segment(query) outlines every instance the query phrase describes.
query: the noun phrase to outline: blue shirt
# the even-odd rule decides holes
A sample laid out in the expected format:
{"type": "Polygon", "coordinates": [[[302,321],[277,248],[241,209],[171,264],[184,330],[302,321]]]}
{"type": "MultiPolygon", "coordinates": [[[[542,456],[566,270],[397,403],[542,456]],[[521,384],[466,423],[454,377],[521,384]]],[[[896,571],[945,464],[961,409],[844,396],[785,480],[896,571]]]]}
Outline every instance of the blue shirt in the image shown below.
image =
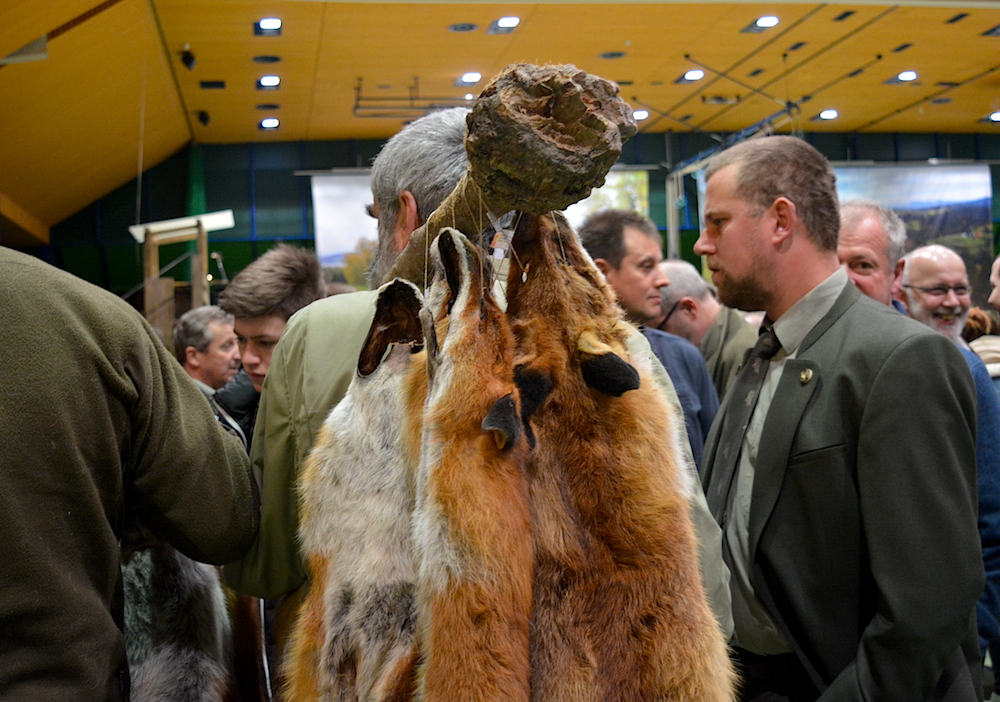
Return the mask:
{"type": "Polygon", "coordinates": [[[654,353],[667,372],[675,387],[683,412],[690,445],[695,463],[699,467],[707,434],[719,408],[718,395],[701,353],[697,347],[679,336],[644,326],[643,331],[654,353]]]}

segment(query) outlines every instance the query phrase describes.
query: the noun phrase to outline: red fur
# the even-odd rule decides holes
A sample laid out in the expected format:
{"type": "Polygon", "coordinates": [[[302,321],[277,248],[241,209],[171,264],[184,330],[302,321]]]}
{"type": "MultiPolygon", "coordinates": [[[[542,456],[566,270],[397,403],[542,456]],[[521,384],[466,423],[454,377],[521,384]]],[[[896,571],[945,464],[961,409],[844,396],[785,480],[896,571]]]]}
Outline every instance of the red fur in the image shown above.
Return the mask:
{"type": "Polygon", "coordinates": [[[731,700],[733,675],[720,631],[708,606],[699,577],[696,546],[676,448],[671,444],[673,416],[650,374],[641,372],[641,387],[616,398],[593,390],[584,383],[579,366],[588,354],[577,350],[582,337],[597,341],[624,358],[626,331],[609,289],[580,248],[574,232],[549,217],[530,218],[516,233],[507,307],[518,342],[518,363],[549,378],[555,387],[532,421],[539,443],[531,457],[532,497],[536,512],[535,594],[532,627],[532,698],[537,701],[604,700],[621,702],[731,700]]]}
{"type": "Polygon", "coordinates": [[[424,557],[418,587],[420,646],[424,659],[419,672],[421,699],[438,702],[514,702],[529,699],[529,669],[528,646],[533,558],[529,488],[524,466],[528,447],[522,431],[514,444],[500,447],[493,434],[482,429],[483,420],[500,398],[517,395],[512,371],[513,341],[505,316],[486,289],[477,253],[464,238],[454,233],[463,257],[461,294],[452,291],[440,301],[455,303],[449,318],[438,325],[442,356],[448,359],[447,370],[435,370],[431,394],[424,412],[424,442],[435,449],[425,453],[426,494],[417,497],[425,500],[425,517],[443,528],[444,543],[420,543],[424,557]],[[456,564],[442,550],[456,553],[456,564]]]}

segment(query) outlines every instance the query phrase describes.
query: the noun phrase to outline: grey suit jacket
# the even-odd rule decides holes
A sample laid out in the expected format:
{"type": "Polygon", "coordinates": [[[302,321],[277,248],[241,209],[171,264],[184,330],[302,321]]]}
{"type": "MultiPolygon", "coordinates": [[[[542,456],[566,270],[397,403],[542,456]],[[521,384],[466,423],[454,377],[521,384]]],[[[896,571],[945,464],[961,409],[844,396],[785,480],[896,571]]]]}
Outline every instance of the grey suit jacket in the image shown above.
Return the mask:
{"type": "MultiPolygon", "coordinates": [[[[756,466],[749,523],[752,585],[826,700],[979,700],[980,681],[974,607],[985,582],[977,525],[975,441],[975,389],[966,363],[949,339],[865,297],[849,284],[829,312],[804,339],[794,359],[788,360],[763,428],[756,466]]],[[[733,472],[716,463],[719,427],[732,395],[726,397],[706,444],[702,474],[711,512],[721,523],[733,472]]]]}

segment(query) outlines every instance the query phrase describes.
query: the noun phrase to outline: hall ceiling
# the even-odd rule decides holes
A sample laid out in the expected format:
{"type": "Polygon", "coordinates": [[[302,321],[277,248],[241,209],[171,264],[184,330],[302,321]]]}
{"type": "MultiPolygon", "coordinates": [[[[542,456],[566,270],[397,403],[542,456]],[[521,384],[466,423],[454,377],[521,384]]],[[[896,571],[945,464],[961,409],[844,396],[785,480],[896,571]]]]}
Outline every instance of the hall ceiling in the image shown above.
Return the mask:
{"type": "Polygon", "coordinates": [[[636,108],[650,111],[639,130],[735,132],[773,116],[777,131],[970,132],[1000,130],[985,118],[1000,109],[1000,1],[950,0],[904,4],[517,2],[502,4],[444,2],[391,4],[282,0],[3,0],[0,6],[0,58],[46,36],[48,59],[0,66],[0,234],[4,243],[44,240],[48,228],[182,148],[187,142],[224,143],[388,137],[431,105],[460,104],[467,93],[477,94],[493,75],[512,62],[569,63],[621,84],[622,96],[636,108]],[[281,36],[256,36],[253,25],[265,16],[282,19],[281,36]],[[514,14],[521,23],[507,35],[486,32],[494,20],[514,14]],[[763,14],[779,17],[778,26],[756,33],[741,32],[763,14]],[[258,90],[256,81],[268,73],[282,78],[278,90],[258,90]],[[475,87],[456,86],[456,79],[468,70],[483,74],[475,87]],[[677,83],[683,73],[698,67],[706,72],[699,82],[677,83]],[[263,117],[278,117],[281,126],[270,132],[258,127],[263,117]],[[828,121],[814,119],[823,109],[837,109],[838,118],[828,121]],[[905,69],[918,73],[914,82],[893,81],[905,69]],[[189,70],[181,60],[186,47],[195,61],[189,70]],[[469,32],[451,31],[455,24],[475,25],[469,32]],[[275,63],[254,62],[260,56],[278,57],[275,63]]]}

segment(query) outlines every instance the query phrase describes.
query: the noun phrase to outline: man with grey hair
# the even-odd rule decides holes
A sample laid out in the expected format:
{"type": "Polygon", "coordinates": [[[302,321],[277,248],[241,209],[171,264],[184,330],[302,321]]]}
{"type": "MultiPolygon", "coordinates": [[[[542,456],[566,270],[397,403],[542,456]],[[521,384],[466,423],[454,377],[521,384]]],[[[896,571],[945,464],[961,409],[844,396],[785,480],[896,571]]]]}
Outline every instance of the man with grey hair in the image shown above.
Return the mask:
{"type": "Polygon", "coordinates": [[[196,381],[204,392],[217,390],[234,378],[239,370],[241,358],[234,327],[234,317],[217,306],[209,305],[194,308],[185,313],[174,323],[173,342],[175,355],[190,377],[196,381]]]}
{"type": "Polygon", "coordinates": [[[368,273],[371,290],[327,297],[303,308],[288,320],[271,357],[257,412],[251,456],[254,474],[261,491],[261,516],[265,525],[245,558],[224,567],[226,580],[238,592],[278,600],[274,627],[279,662],[295,613],[306,591],[306,569],[297,543],[298,515],[296,480],[319,428],[334,405],[344,396],[355,371],[360,350],[372,321],[376,291],[414,231],[454,188],[468,166],[464,145],[467,108],[454,108],[423,116],[388,140],[372,165],[371,179],[374,201],[367,211],[378,220],[379,237],[377,253],[368,273]]]}
{"type": "Polygon", "coordinates": [[[894,211],[873,200],[851,200],[841,204],[840,209],[841,224],[838,245],[838,257],[848,276],[864,295],[888,305],[892,303],[892,286],[897,265],[904,253],[906,241],[905,225],[894,211]]]}
{"type": "Polygon", "coordinates": [[[707,441],[702,467],[708,501],[725,534],[723,549],[731,569],[735,632],[733,647],[744,674],[742,700],[981,700],[981,662],[973,609],[985,583],[976,511],[975,437],[976,395],[972,378],[955,346],[939,335],[859,293],[839,264],[837,248],[840,221],[833,167],[814,147],[794,136],[771,136],[741,142],[718,155],[706,170],[705,227],[693,249],[705,258],[723,305],[766,312],[761,335],[729,391],[707,441]]]}
{"type": "Polygon", "coordinates": [[[757,339],[757,330],[747,322],[740,312],[721,304],[703,277],[691,263],[683,260],[666,260],[658,264],[670,283],[660,288],[662,316],[649,322],[651,326],[684,338],[699,348],[720,398],[724,397],[742,362],[746,351],[754,345],[757,339]]]}

